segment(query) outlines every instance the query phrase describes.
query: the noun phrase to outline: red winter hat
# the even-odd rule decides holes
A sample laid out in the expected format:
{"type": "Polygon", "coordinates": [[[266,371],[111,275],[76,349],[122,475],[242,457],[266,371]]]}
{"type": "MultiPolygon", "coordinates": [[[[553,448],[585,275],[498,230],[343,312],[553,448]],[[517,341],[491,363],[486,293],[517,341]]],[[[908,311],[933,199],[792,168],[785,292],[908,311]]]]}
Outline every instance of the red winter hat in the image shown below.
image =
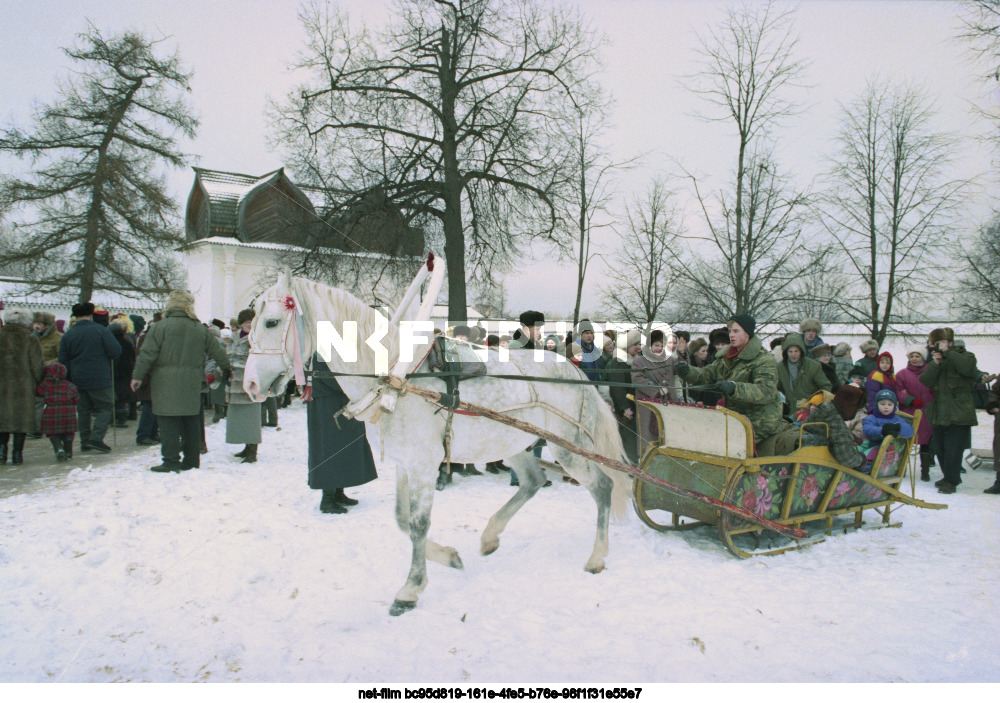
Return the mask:
{"type": "Polygon", "coordinates": [[[894,373],[894,365],[892,355],[888,351],[884,351],[878,355],[878,365],[876,370],[881,370],[880,363],[883,357],[887,357],[890,362],[890,366],[889,373],[894,373]]]}

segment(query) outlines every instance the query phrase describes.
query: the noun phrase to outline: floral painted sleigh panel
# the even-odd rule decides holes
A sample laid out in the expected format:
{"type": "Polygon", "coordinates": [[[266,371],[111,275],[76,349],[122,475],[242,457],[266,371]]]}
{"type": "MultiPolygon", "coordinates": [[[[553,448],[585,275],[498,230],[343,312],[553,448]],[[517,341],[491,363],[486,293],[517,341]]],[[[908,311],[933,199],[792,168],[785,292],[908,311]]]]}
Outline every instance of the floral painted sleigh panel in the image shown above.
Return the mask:
{"type": "Polygon", "coordinates": [[[854,519],[836,525],[836,529],[862,528],[864,510],[875,510],[881,517],[881,526],[889,525],[890,508],[896,503],[943,509],[948,506],[920,501],[899,491],[908,467],[913,441],[895,437],[885,437],[869,474],[836,463],[827,447],[803,447],[786,456],[756,458],[748,455],[742,446],[752,447],[752,430],[746,419],[730,410],[651,405],[660,421],[660,444],[649,448],[639,463],[645,471],[666,481],[724,501],[781,524],[813,530],[810,539],[798,543],[770,533],[762,533],[759,527],[705,504],[638,480],[635,484],[635,510],[645,523],[659,530],[685,529],[707,524],[717,526],[722,541],[732,554],[743,557],[761,554],[774,554],[817,542],[835,529],[835,520],[842,515],[854,519]],[[695,438],[689,429],[694,419],[724,424],[725,432],[715,427],[716,447],[706,442],[704,434],[695,438]],[[671,514],[671,523],[658,522],[651,513],[662,510],[671,514]],[[684,430],[671,432],[672,422],[683,413],[685,422],[674,424],[684,430]],[[738,423],[746,434],[746,446],[740,440],[740,434],[732,429],[738,423]]]}

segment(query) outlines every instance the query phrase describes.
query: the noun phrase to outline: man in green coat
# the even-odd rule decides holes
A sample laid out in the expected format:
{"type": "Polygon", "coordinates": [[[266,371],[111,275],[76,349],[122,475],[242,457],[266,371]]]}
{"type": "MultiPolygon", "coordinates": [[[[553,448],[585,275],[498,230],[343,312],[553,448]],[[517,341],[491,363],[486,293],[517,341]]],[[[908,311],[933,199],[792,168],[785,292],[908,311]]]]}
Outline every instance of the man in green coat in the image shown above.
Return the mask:
{"type": "Polygon", "coordinates": [[[931,445],[945,476],[935,484],[941,493],[954,493],[961,482],[961,463],[964,450],[971,447],[971,427],[978,424],[973,397],[973,390],[979,379],[975,354],[954,346],[954,331],[950,328],[937,328],[929,334],[929,343],[932,348],[931,361],[920,377],[920,382],[933,393],[934,402],[929,405],[927,410],[932,429],[931,445]]]}
{"type": "Polygon", "coordinates": [[[730,344],[718,350],[714,363],[702,368],[692,368],[685,362],[677,362],[676,371],[690,385],[717,384],[718,390],[726,399],[727,408],[747,417],[753,427],[755,443],[761,456],[773,454],[773,440],[783,427],[776,361],[769,351],[765,350],[755,333],[756,321],[749,314],[739,313],[728,323],[730,344]]]}
{"type": "Polygon", "coordinates": [[[810,398],[821,390],[832,391],[831,382],[824,373],[820,363],[806,354],[806,344],[802,336],[796,333],[788,333],[782,344],[782,362],[777,365],[778,380],[790,414],[794,413],[800,400],[810,398]]]}
{"type": "Polygon", "coordinates": [[[167,300],[162,321],[152,327],[146,337],[133,370],[132,391],[137,390],[149,372],[153,412],[158,419],[163,463],[150,469],[155,472],[178,472],[198,467],[201,438],[200,416],[201,394],[206,354],[215,360],[225,376],[231,369],[229,358],[220,344],[197,319],[193,309],[194,297],[186,291],[172,291],[167,300]]]}

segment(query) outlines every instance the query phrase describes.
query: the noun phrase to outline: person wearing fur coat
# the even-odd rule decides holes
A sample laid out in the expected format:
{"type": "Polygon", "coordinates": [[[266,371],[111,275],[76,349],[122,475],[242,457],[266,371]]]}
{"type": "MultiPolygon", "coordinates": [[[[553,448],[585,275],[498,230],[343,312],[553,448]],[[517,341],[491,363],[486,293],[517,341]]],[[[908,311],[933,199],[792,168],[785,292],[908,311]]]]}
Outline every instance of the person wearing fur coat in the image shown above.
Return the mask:
{"type": "Polygon", "coordinates": [[[43,356],[40,341],[31,331],[32,318],[31,313],[17,309],[7,309],[3,315],[3,326],[0,330],[0,464],[6,464],[8,457],[8,445],[13,435],[13,443],[10,456],[12,465],[23,464],[23,448],[27,434],[38,434],[38,425],[35,410],[35,390],[43,377],[43,356]]]}

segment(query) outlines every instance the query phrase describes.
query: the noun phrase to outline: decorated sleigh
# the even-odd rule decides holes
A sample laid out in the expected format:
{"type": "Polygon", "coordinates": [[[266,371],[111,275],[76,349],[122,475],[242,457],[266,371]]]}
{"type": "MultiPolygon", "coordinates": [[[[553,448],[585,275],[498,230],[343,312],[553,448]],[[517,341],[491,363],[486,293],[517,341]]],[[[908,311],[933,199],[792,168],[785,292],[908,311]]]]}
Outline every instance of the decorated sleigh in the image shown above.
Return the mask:
{"type": "MultiPolygon", "coordinates": [[[[948,506],[923,502],[901,491],[911,456],[913,438],[885,437],[868,474],[837,464],[827,447],[805,446],[785,456],[755,457],[752,426],[744,416],[723,408],[714,409],[634,401],[654,415],[658,428],[658,439],[650,441],[650,432],[640,428],[640,468],[653,476],[744,509],[780,524],[807,530],[809,538],[795,542],[711,506],[637,479],[634,484],[636,513],[648,525],[658,530],[681,530],[706,525],[716,525],[723,544],[737,557],[779,553],[821,541],[835,530],[846,530],[877,526],[892,526],[889,515],[898,504],[940,509],[948,506]],[[874,525],[865,525],[865,511],[879,515],[874,525]]],[[[903,416],[916,426],[921,418],[919,409],[914,417],[903,416]]]]}

